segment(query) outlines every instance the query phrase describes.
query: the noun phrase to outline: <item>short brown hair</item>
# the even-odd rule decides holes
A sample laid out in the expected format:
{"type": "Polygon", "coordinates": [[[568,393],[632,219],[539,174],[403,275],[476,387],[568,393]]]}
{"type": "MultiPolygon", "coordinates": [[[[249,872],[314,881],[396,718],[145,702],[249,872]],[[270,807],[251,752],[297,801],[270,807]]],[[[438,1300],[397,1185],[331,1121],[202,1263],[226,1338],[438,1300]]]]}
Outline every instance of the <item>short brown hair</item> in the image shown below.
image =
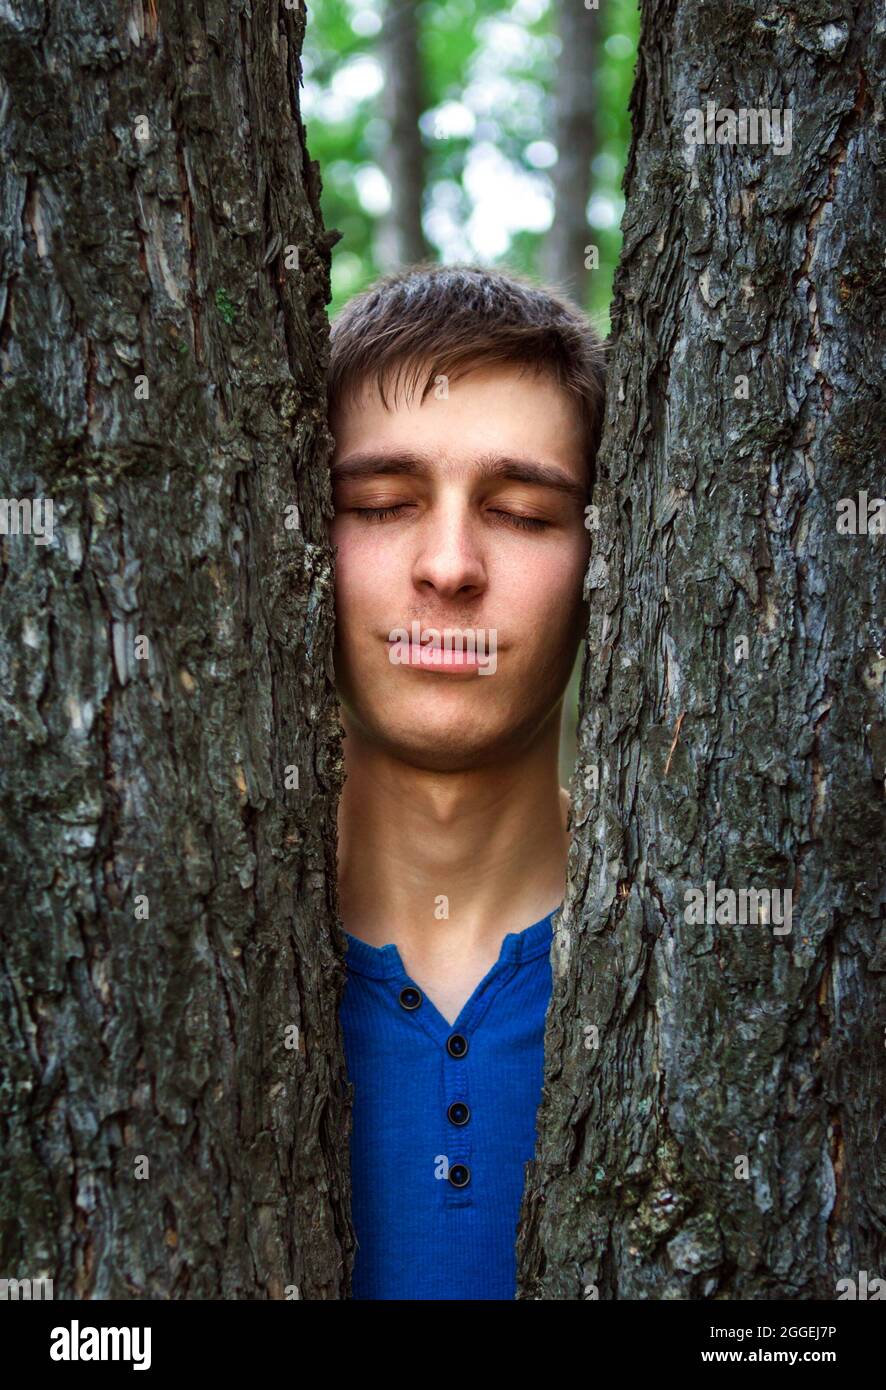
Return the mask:
{"type": "Polygon", "coordinates": [[[582,418],[590,484],[602,426],[605,346],[581,310],[568,299],[515,273],[504,273],[473,265],[418,264],[382,277],[353,298],[333,319],[327,391],[330,415],[347,394],[355,393],[373,378],[386,409],[385,387],[393,381],[394,397],[404,376],[410,396],[420,384],[423,364],[431,366],[420,397],[423,403],[439,373],[453,379],[477,367],[498,364],[522,364],[550,373],[575,400],[582,418]]]}

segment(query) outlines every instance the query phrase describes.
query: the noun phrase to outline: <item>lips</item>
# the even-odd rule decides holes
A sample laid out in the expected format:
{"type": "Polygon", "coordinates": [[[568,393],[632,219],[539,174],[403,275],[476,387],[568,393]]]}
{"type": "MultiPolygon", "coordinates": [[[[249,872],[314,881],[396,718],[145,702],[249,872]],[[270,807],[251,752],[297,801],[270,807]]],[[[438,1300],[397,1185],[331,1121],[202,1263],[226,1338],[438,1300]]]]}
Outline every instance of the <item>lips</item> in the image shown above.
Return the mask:
{"type": "Polygon", "coordinates": [[[495,629],[424,628],[415,620],[408,631],[405,627],[391,629],[386,641],[391,664],[443,675],[472,677],[493,675],[497,667],[497,633],[495,629]]]}
{"type": "MultiPolygon", "coordinates": [[[[418,646],[410,642],[402,654],[400,664],[427,668],[442,667],[461,669],[476,668],[481,664],[476,654],[435,644],[422,644],[418,646]]],[[[394,642],[388,642],[389,648],[396,646],[394,642]]]]}

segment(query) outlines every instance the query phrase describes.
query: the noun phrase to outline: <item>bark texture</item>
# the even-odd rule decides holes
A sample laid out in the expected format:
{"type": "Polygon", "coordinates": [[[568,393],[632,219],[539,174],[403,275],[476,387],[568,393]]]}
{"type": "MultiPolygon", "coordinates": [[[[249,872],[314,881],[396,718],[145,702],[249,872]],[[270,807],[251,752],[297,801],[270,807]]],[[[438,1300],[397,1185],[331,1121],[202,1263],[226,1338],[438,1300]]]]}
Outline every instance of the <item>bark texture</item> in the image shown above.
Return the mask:
{"type": "Polygon", "coordinates": [[[521,1225],[519,1298],[836,1299],[838,1279],[886,1273],[884,830],[886,739],[883,535],[838,533],[839,500],[886,495],[882,455],[883,174],[884,25],[873,4],[773,6],[649,0],[643,9],[621,266],[617,278],[605,435],[594,495],[601,511],[586,583],[591,612],[582,694],[579,763],[573,786],[573,846],[567,895],[554,937],[555,989],[548,1017],[546,1086],[521,1225]],[[777,155],[771,145],[686,145],[684,113],[712,99],[719,108],[793,108],[792,151],[777,155]],[[722,887],[793,890],[793,929],[686,922],[686,890],[722,887]]]}
{"type": "Polygon", "coordinates": [[[585,266],[586,248],[593,240],[586,215],[591,188],[591,163],[597,148],[597,91],[596,70],[599,57],[600,33],[600,10],[588,10],[575,0],[558,0],[557,24],[561,47],[558,59],[554,99],[554,139],[557,151],[557,161],[552,172],[554,191],[554,220],[544,242],[545,277],[581,303],[584,299],[587,273],[585,266]]]}
{"type": "Polygon", "coordinates": [[[274,0],[25,1],[0,7],[0,402],[4,497],[54,499],[52,544],[21,534],[0,537],[0,708],[3,717],[2,962],[0,969],[0,1273],[54,1279],[56,1298],[338,1298],[346,1288],[352,1243],[346,1176],[347,1094],[337,1016],[341,942],[335,924],[335,795],[340,781],[339,732],[330,661],[333,620],[324,377],[330,243],[320,221],[318,169],[308,161],[297,101],[305,11],[274,0]]]}

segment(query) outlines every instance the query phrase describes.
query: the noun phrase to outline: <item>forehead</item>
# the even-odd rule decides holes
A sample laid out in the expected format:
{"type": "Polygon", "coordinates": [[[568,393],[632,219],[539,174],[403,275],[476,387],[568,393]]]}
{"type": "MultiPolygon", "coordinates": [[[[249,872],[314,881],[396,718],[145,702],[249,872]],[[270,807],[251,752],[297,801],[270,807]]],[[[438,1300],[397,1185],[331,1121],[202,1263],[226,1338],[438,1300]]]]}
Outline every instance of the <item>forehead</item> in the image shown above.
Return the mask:
{"type": "Polygon", "coordinates": [[[420,396],[431,367],[420,373],[418,389],[408,393],[402,381],[397,389],[385,382],[386,408],[374,377],[363,381],[355,392],[343,398],[330,421],[336,444],[335,458],[359,448],[394,445],[428,449],[450,462],[469,458],[484,450],[557,462],[579,476],[585,475],[582,418],[576,402],[549,371],[536,371],[514,364],[475,368],[450,380],[444,373],[434,374],[434,385],[422,403],[420,396]]]}

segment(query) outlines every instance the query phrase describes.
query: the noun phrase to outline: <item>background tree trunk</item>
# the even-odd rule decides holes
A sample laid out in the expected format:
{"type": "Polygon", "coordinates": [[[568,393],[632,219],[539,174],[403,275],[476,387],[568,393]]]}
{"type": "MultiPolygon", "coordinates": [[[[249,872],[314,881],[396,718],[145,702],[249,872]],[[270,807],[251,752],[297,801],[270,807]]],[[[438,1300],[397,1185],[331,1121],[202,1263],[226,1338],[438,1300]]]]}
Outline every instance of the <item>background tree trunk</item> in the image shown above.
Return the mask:
{"type": "Polygon", "coordinates": [[[345,1289],[351,1249],[346,1169],[347,1095],[339,1032],[333,805],[340,778],[339,729],[330,668],[332,605],[324,370],[330,236],[322,232],[317,167],[307,162],[297,96],[305,13],[273,0],[156,1],[81,0],[67,6],[27,3],[2,10],[0,350],[4,495],[54,500],[54,540],[12,534],[0,539],[0,695],[4,725],[0,1091],[3,1098],[0,1229],[3,1275],[54,1277],[56,1297],[337,1298],[345,1289]]]}
{"type": "Polygon", "coordinates": [[[545,237],[543,259],[545,277],[582,304],[586,297],[585,247],[592,242],[587,215],[591,186],[591,163],[597,148],[597,89],[596,72],[599,54],[600,33],[599,10],[586,10],[580,0],[559,0],[557,7],[557,24],[561,47],[557,62],[557,78],[554,97],[554,139],[557,150],[557,161],[552,171],[555,207],[553,224],[545,237]]]}
{"type": "Polygon", "coordinates": [[[573,787],[574,840],[566,901],[555,935],[555,992],[548,1018],[546,1091],[519,1239],[520,1297],[835,1299],[837,1279],[886,1272],[886,1178],[882,1142],[886,1016],[883,857],[886,735],[883,536],[837,534],[838,500],[883,495],[881,369],[873,332],[883,295],[883,33],[870,3],[788,20],[758,6],[651,1],[644,6],[621,267],[617,278],[606,429],[594,499],[602,509],[587,581],[591,615],[582,697],[579,765],[573,787]],[[712,99],[718,108],[793,108],[792,148],[685,144],[685,113],[712,99]],[[793,890],[793,931],[779,937],[763,925],[688,925],[684,916],[687,889],[718,887],[793,890]]]}
{"type": "Polygon", "coordinates": [[[384,70],[385,84],[382,96],[382,108],[389,132],[385,147],[383,165],[391,188],[392,206],[379,228],[379,262],[387,271],[428,259],[431,253],[423,232],[422,210],[425,182],[425,154],[419,122],[424,106],[418,8],[414,0],[386,0],[383,11],[383,25],[379,40],[379,54],[384,70]]]}

